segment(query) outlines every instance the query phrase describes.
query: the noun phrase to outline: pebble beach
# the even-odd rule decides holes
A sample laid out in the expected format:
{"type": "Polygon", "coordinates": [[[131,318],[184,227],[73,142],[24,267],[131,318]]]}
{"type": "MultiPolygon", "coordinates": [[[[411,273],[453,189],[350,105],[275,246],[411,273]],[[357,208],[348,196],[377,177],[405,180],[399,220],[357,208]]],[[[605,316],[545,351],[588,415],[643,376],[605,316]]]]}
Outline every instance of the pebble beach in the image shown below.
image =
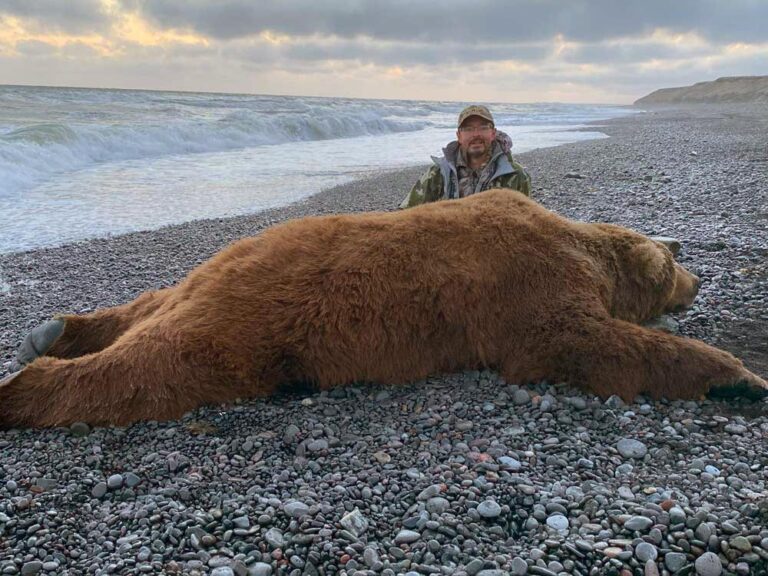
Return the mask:
{"type": "MultiPolygon", "coordinates": [[[[669,574],[706,576],[768,574],[768,401],[666,401],[600,399],[558,382],[508,383],[492,372],[467,371],[390,388],[365,383],[331,391],[287,390],[280,396],[200,409],[177,421],[92,429],[82,423],[66,429],[0,431],[0,574],[113,574],[413,576],[439,574],[462,576],[584,575],[653,576],[669,574]]],[[[621,224],[647,234],[676,237],[683,243],[678,260],[704,281],[694,308],[663,321],[665,329],[729,350],[765,379],[768,373],[768,106],[661,108],[599,124],[608,137],[517,155],[533,176],[533,197],[546,207],[573,219],[621,224]]],[[[161,229],[0,256],[0,376],[4,376],[25,333],[57,312],[80,313],[127,302],[145,291],[168,286],[230,242],[284,220],[310,215],[393,209],[425,167],[378,174],[319,193],[300,203],[247,216],[196,221],[161,229]]]]}

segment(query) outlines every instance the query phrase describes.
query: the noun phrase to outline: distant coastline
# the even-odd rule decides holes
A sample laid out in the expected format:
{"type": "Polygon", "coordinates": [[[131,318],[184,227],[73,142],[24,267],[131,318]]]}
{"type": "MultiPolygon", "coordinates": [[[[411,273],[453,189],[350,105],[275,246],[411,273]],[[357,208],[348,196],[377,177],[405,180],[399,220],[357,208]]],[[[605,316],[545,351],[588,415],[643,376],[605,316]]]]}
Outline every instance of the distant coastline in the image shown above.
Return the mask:
{"type": "Polygon", "coordinates": [[[634,105],[675,104],[704,103],[768,103],[768,76],[744,76],[742,77],[722,77],[713,81],[697,83],[691,86],[666,88],[657,90],[635,101],[634,105]]]}

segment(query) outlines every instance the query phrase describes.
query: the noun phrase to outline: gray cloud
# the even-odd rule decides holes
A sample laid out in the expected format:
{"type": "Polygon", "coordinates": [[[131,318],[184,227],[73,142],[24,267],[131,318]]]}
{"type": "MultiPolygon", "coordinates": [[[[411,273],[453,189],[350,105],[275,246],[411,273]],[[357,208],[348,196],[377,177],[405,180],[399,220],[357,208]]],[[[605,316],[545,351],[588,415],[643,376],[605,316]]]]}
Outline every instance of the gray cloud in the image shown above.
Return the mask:
{"type": "Polygon", "coordinates": [[[399,65],[403,66],[416,65],[444,65],[494,61],[514,59],[529,60],[536,60],[546,57],[551,51],[551,47],[544,46],[474,45],[464,45],[452,43],[440,44],[383,44],[351,40],[344,40],[338,42],[328,43],[320,41],[311,41],[294,44],[282,51],[285,58],[311,61],[318,60],[352,60],[386,66],[399,65]]]}
{"type": "Polygon", "coordinates": [[[56,48],[50,44],[34,40],[20,42],[16,45],[16,49],[21,55],[34,57],[37,56],[48,56],[55,52],[56,48]]]}
{"type": "Polygon", "coordinates": [[[0,56],[0,76],[30,83],[51,83],[287,93],[340,93],[359,96],[400,95],[462,98],[467,87],[478,87],[503,99],[505,94],[555,94],[558,99],[572,87],[575,94],[595,94],[627,101],[662,86],[682,85],[726,75],[767,73],[765,56],[723,55],[723,45],[732,42],[768,42],[768,2],[761,0],[653,0],[622,2],[614,0],[478,0],[470,6],[465,0],[282,0],[119,0],[121,11],[134,11],[158,28],[197,32],[214,40],[208,45],[187,45],[171,41],[148,47],[120,35],[109,36],[111,14],[105,13],[101,0],[0,0],[0,16],[22,17],[33,31],[101,32],[106,34],[117,57],[106,59],[85,44],[56,48],[34,40],[15,44],[16,57],[0,56]],[[656,28],[704,37],[705,43],[675,44],[648,41],[647,35],[656,28]],[[372,67],[406,67],[402,77],[390,76],[380,92],[380,71],[372,67]],[[291,36],[289,42],[269,43],[258,37],[264,31],[291,36]],[[652,59],[671,64],[678,59],[686,64],[677,68],[640,66],[652,59]],[[530,64],[522,70],[509,69],[502,61],[530,64]],[[569,42],[555,55],[557,34],[569,42]],[[334,83],[339,77],[355,79],[342,87],[334,83]],[[587,74],[581,64],[594,64],[587,74]]]}
{"type": "MultiPolygon", "coordinates": [[[[733,41],[768,41],[768,2],[757,0],[676,0],[651,0],[628,2],[599,0],[477,0],[468,15],[466,0],[391,0],[385,3],[374,0],[285,0],[279,1],[225,0],[118,0],[123,10],[137,12],[158,27],[191,30],[222,41],[218,49],[228,50],[246,59],[268,53],[269,57],[284,63],[297,59],[306,63],[330,59],[380,65],[424,66],[513,60],[540,63],[551,54],[553,38],[561,33],[565,39],[582,43],[578,48],[565,51],[560,58],[571,63],[606,63],[629,64],[655,58],[695,57],[706,52],[700,47],[632,43],[605,45],[614,40],[640,37],[661,26],[675,33],[695,32],[716,45],[733,41]],[[239,41],[251,39],[266,31],[292,36],[293,42],[271,48],[243,48],[239,41]]],[[[102,29],[110,23],[100,0],[2,0],[0,14],[23,17],[45,27],[76,33],[102,29]]]]}
{"type": "Polygon", "coordinates": [[[709,46],[699,46],[693,47],[676,45],[672,46],[655,43],[647,44],[585,44],[564,52],[561,58],[564,62],[579,64],[628,64],[644,62],[654,59],[659,60],[673,60],[700,57],[713,54],[713,49],[709,46]]]}
{"type": "Polygon", "coordinates": [[[229,39],[249,36],[267,30],[293,35],[333,35],[345,38],[364,36],[382,40],[467,43],[487,41],[520,42],[540,41],[561,33],[571,40],[596,41],[643,34],[660,26],[683,32],[693,31],[717,42],[740,41],[762,41],[768,39],[768,3],[757,0],[676,0],[647,0],[643,2],[618,2],[611,0],[477,0],[469,10],[465,1],[392,0],[386,3],[369,0],[285,0],[281,2],[253,2],[249,0],[225,0],[218,2],[203,0],[124,0],[125,5],[140,12],[159,26],[189,28],[215,38],[229,39]]]}
{"type": "Polygon", "coordinates": [[[0,4],[0,16],[10,16],[30,20],[49,30],[62,31],[76,34],[100,30],[110,23],[109,15],[104,12],[100,0],[3,0],[0,4]]]}

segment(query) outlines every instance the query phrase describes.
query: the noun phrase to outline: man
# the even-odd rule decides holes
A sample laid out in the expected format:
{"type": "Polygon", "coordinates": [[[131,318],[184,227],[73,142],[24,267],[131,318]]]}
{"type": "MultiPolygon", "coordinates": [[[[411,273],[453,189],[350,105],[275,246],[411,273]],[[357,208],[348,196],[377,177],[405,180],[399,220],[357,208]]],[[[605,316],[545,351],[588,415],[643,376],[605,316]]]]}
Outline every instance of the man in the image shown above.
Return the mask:
{"type": "Polygon", "coordinates": [[[460,113],[458,120],[457,140],[450,143],[443,150],[443,158],[432,157],[434,164],[424,173],[401,203],[399,208],[407,208],[429,202],[463,197],[492,188],[508,188],[530,196],[530,177],[521,165],[514,161],[510,152],[512,142],[508,135],[495,129],[494,119],[487,107],[480,105],[470,105],[460,113]]]}

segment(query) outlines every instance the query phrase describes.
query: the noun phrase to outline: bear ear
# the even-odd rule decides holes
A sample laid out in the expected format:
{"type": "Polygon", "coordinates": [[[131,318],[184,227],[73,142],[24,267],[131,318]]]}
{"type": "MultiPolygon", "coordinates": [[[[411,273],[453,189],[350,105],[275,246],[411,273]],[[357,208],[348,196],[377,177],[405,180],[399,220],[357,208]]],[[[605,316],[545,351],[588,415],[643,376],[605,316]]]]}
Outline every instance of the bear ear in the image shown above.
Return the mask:
{"type": "Polygon", "coordinates": [[[669,277],[672,270],[670,265],[672,257],[670,252],[662,245],[649,240],[637,244],[630,249],[629,257],[635,268],[639,276],[647,278],[657,285],[663,283],[665,278],[669,277]]]}

